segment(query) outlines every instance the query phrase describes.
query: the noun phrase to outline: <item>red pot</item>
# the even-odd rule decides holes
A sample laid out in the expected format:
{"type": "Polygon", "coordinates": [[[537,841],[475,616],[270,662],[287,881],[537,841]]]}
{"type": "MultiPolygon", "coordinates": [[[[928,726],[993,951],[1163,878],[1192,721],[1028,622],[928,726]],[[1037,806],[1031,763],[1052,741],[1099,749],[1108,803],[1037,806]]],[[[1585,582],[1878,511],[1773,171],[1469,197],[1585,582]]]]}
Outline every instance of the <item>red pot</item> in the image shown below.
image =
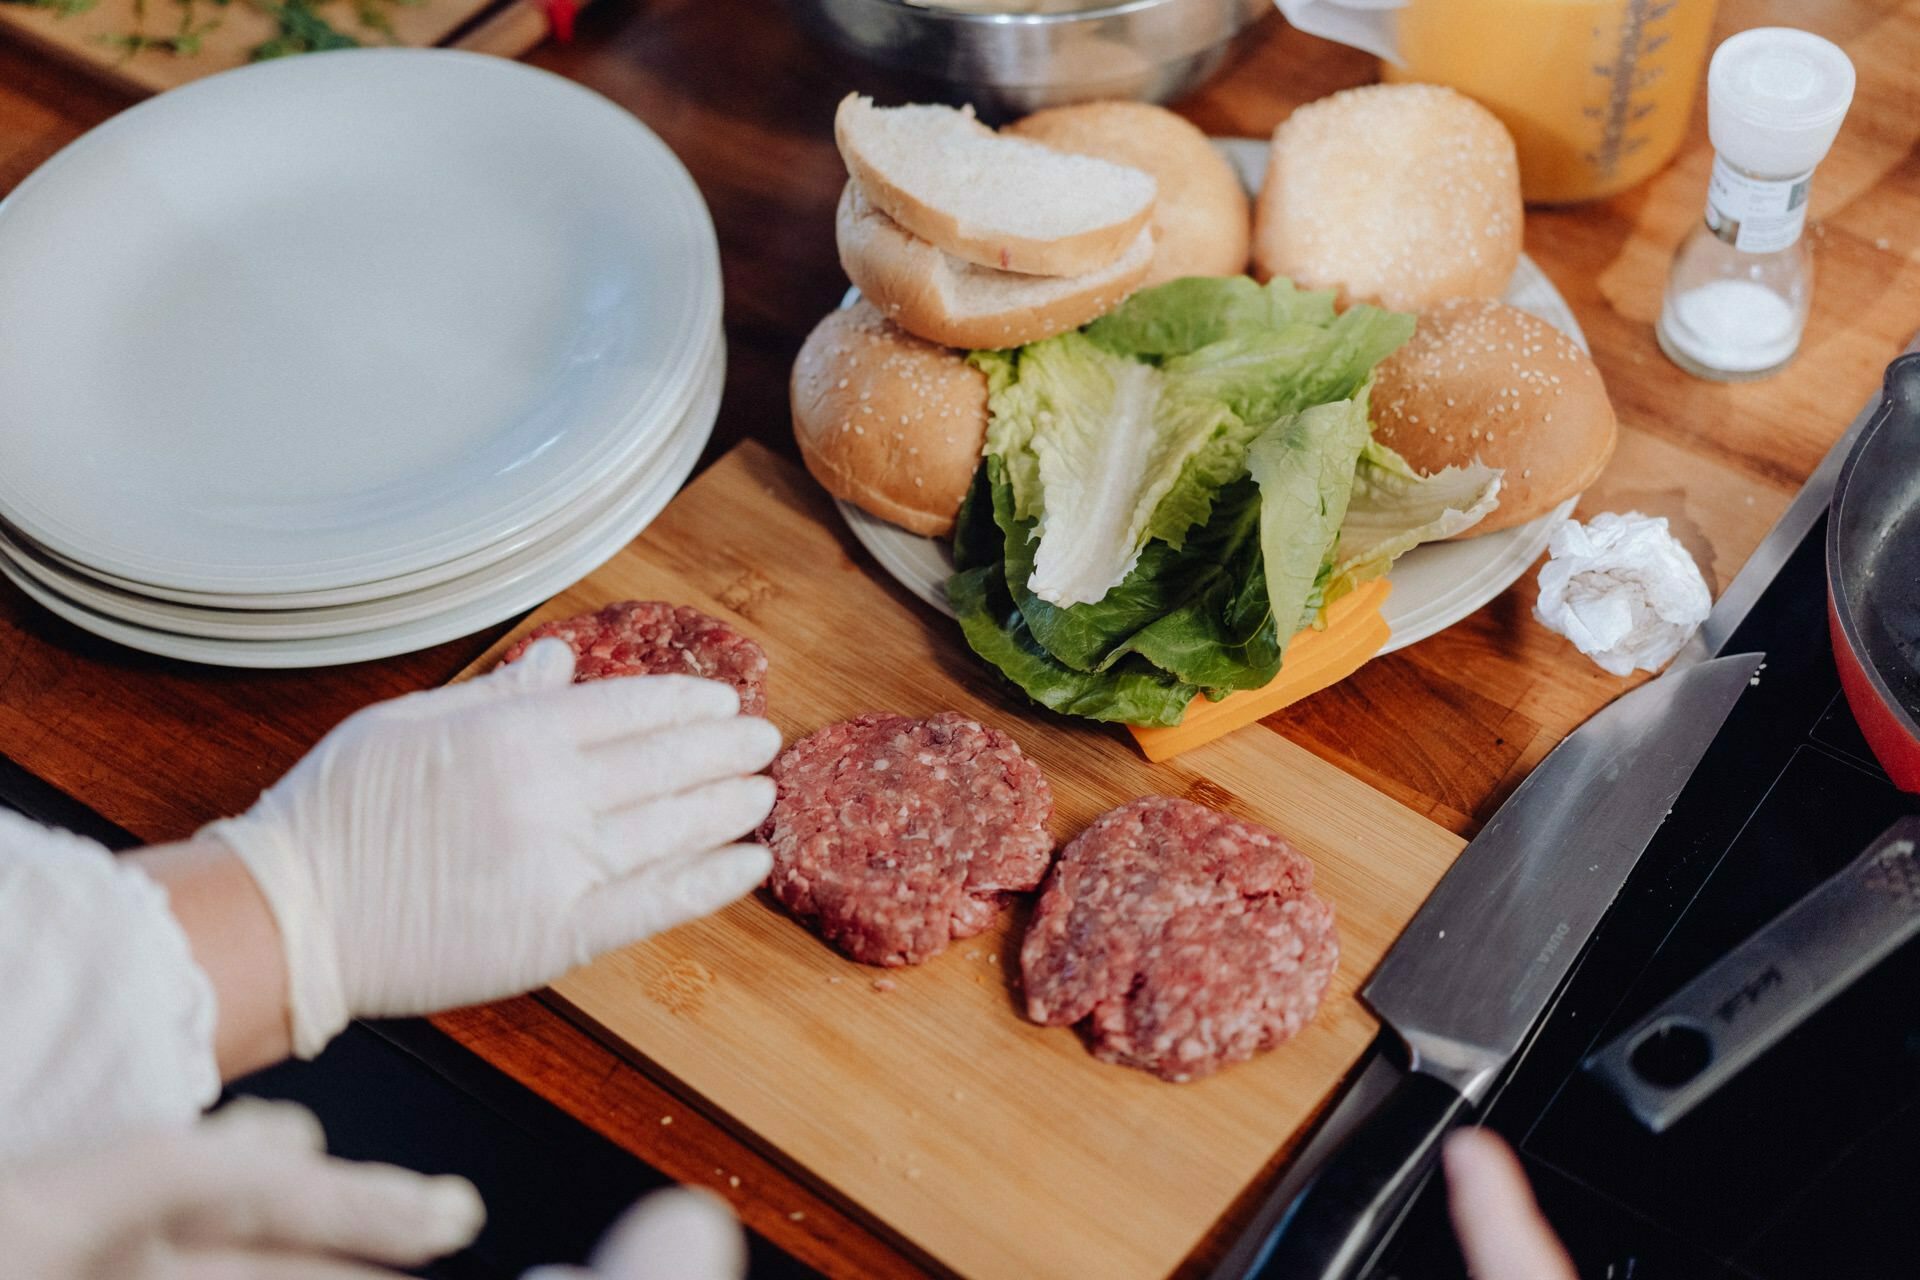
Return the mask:
{"type": "Polygon", "coordinates": [[[1920,353],[1897,358],[1887,369],[1882,407],[1862,430],[1841,469],[1830,508],[1827,538],[1830,631],[1843,691],[1869,745],[1895,784],[1905,791],[1920,794],[1920,353]]]}

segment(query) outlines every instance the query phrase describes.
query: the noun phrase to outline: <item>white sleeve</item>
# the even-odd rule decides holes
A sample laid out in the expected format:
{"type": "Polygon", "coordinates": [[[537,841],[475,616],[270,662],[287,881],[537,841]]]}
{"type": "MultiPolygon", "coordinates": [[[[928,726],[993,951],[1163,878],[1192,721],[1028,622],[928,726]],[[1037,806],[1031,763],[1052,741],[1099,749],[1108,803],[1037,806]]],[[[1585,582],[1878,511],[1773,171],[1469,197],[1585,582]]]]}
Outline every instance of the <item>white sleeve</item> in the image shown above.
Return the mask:
{"type": "Polygon", "coordinates": [[[215,995],[158,883],[89,840],[0,811],[0,1167],[45,1150],[97,1144],[131,1127],[189,1122],[217,1097],[220,1082],[214,1054],[215,995]]]}

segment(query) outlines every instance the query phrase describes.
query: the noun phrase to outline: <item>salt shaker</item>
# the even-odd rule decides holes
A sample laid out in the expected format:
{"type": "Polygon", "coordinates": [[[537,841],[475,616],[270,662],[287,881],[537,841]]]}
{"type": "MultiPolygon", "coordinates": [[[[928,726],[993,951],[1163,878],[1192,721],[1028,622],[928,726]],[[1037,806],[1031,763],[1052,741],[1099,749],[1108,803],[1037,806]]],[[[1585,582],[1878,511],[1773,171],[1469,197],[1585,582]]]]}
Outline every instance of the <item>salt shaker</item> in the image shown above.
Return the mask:
{"type": "Polygon", "coordinates": [[[1661,347],[1676,364],[1699,377],[1726,381],[1759,378],[1780,369],[1798,349],[1807,316],[1812,286],[1812,259],[1801,238],[1812,174],[1832,144],[1855,91],[1855,70],[1845,53],[1830,41],[1795,28],[1751,29],[1728,38],[1715,51],[1708,72],[1709,130],[1715,155],[1704,220],[1676,250],[1656,331],[1661,347]]]}

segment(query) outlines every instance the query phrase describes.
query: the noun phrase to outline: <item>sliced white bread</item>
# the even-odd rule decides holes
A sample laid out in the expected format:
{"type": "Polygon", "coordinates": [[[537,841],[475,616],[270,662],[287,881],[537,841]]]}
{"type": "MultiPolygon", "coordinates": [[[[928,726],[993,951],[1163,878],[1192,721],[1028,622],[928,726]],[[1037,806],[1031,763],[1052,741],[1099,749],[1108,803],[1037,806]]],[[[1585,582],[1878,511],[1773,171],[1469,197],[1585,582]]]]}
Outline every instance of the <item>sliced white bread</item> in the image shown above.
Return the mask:
{"type": "Polygon", "coordinates": [[[837,209],[836,228],[840,260],[849,278],[883,315],[906,331],[933,342],[961,348],[1008,348],[1074,329],[1106,313],[1135,290],[1153,260],[1154,245],[1151,229],[1143,225],[1122,258],[1108,267],[1076,277],[1034,276],[982,267],[946,253],[909,231],[869,203],[857,181],[849,181],[837,209]]]}
{"type": "Polygon", "coordinates": [[[862,186],[872,204],[919,237],[965,261],[999,270],[1034,275],[1077,276],[1109,267],[1128,254],[1153,211],[1156,181],[1141,170],[1094,157],[1067,154],[1039,144],[995,133],[975,119],[971,111],[929,104],[879,109],[865,96],[850,94],[840,102],[835,119],[836,141],[851,176],[862,186]]]}

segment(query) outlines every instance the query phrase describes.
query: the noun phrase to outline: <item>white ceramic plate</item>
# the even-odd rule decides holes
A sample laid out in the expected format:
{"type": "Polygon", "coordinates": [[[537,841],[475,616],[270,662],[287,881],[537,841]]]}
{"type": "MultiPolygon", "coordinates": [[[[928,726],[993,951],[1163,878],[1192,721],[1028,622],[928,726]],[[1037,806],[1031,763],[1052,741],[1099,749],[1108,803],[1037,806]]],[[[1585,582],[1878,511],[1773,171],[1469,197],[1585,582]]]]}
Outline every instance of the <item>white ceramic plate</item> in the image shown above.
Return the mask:
{"type": "MultiPolygon", "coordinates": [[[[628,455],[614,461],[566,506],[506,538],[463,556],[397,577],[309,592],[200,592],[140,583],[100,572],[42,546],[0,522],[0,536],[37,563],[59,570],[65,579],[87,580],[112,596],[133,596],[232,615],[242,610],[274,614],[297,613],[368,603],[417,592],[475,573],[539,543],[546,542],[581,524],[584,509],[606,505],[606,495],[639,484],[645,468],[653,466],[668,449],[670,433],[648,432],[636,439],[628,455]]],[[[697,368],[724,367],[724,336],[717,320],[697,362],[697,368]]],[[[686,395],[671,406],[675,423],[685,418],[704,389],[704,379],[696,379],[687,386],[686,395]]]]}
{"type": "Polygon", "coordinates": [[[477,571],[426,588],[371,601],[327,608],[274,611],[241,611],[176,604],[110,588],[70,572],[0,531],[0,555],[49,591],[90,612],[149,630],[200,638],[239,641],[312,640],[349,636],[429,620],[498,597],[527,580],[547,581],[551,565],[571,562],[580,547],[602,542],[610,530],[624,528],[671,470],[690,432],[704,432],[715,417],[724,384],[724,351],[715,353],[701,381],[698,397],[678,429],[668,433],[661,455],[645,471],[609,486],[574,513],[574,519],[549,537],[477,571]]]}
{"type": "Polygon", "coordinates": [[[40,543],[94,569],[144,583],[206,591],[309,591],[405,574],[501,540],[562,508],[644,435],[671,430],[721,301],[713,225],[695,186],[667,146],[624,110],[570,81],[507,60],[435,50],[364,50],[274,61],[211,77],[137,105],[82,137],[34,173],[0,207],[0,516],[40,543]]]}
{"type": "MultiPolygon", "coordinates": [[[[1516,581],[1546,548],[1553,526],[1571,512],[1577,499],[1570,499],[1547,515],[1512,529],[1467,540],[1422,545],[1398,559],[1388,575],[1394,587],[1382,613],[1392,632],[1382,654],[1417,642],[1472,614],[1516,581]]],[[[888,573],[919,598],[951,617],[944,587],[954,568],[947,543],[918,536],[866,514],[848,502],[836,505],[853,534],[888,573]]],[[[1539,267],[1523,254],[1504,295],[1505,301],[1554,325],[1586,350],[1586,340],[1571,309],[1539,267]]],[[[1268,146],[1256,139],[1216,139],[1216,144],[1233,164],[1250,191],[1257,191],[1265,170],[1268,146]]]]}
{"type": "Polygon", "coordinates": [[[226,640],[183,635],[141,626],[97,612],[62,595],[23,571],[10,556],[0,553],[0,574],[55,614],[96,635],[148,653],[218,666],[268,669],[316,667],[376,659],[424,648],[489,626],[524,611],[591,573],[641,532],[678,491],[691,472],[710,434],[718,409],[718,395],[705,400],[675,434],[675,440],[654,481],[638,488],[589,533],[533,572],[494,583],[487,592],[424,619],[331,637],[279,640],[226,640]]]}

